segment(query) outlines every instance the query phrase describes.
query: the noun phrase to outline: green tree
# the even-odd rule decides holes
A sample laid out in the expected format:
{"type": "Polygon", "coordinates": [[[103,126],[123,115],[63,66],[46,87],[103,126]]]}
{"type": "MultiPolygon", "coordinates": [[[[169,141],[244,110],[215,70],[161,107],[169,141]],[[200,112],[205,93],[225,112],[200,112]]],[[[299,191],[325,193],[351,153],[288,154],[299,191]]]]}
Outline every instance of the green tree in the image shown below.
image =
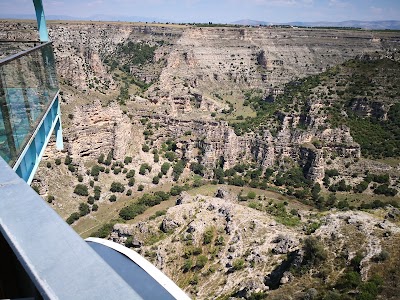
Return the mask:
{"type": "Polygon", "coordinates": [[[140,167],[139,174],[144,175],[146,174],[146,170],[147,171],[151,172],[151,168],[152,170],[151,166],[150,166],[146,163],[142,164],[140,167]]]}
{"type": "Polygon", "coordinates": [[[66,222],[70,225],[72,224],[80,218],[80,214],[77,212],[72,213],[67,219],[66,222]]]}
{"type": "Polygon", "coordinates": [[[154,176],[152,180],[152,183],[157,185],[159,183],[160,179],[158,176],[154,176]]]}
{"type": "Polygon", "coordinates": [[[81,196],[87,196],[89,195],[87,186],[84,184],[77,184],[74,190],[74,193],[81,196]]]}
{"type": "Polygon", "coordinates": [[[132,157],[127,156],[126,158],[125,156],[124,163],[127,164],[128,164],[132,162],[132,157]]]}
{"type": "Polygon", "coordinates": [[[170,164],[167,162],[166,162],[162,164],[161,169],[161,171],[165,176],[170,168],[170,164]]]}
{"type": "Polygon", "coordinates": [[[65,166],[66,165],[70,165],[72,162],[72,158],[68,155],[67,155],[64,161],[65,166]]]}
{"type": "Polygon", "coordinates": [[[117,192],[121,193],[124,192],[125,188],[123,184],[118,182],[112,182],[110,189],[111,192],[117,192]]]}
{"type": "Polygon", "coordinates": [[[81,203],[80,202],[79,207],[80,216],[84,216],[90,213],[90,209],[88,204],[86,203],[81,203]]]}

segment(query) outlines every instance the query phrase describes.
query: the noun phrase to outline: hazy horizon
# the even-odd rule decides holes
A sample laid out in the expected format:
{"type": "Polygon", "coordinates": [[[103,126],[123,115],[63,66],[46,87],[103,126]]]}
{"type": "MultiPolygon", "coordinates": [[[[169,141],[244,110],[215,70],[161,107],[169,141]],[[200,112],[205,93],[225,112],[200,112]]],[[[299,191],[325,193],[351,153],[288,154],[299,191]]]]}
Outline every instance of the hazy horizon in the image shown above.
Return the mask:
{"type": "MultiPolygon", "coordinates": [[[[87,1],[73,0],[43,0],[46,15],[69,16],[73,18],[88,18],[98,15],[117,17],[141,17],[147,21],[151,20],[156,21],[183,22],[187,23],[196,22],[230,23],[240,20],[253,20],[276,23],[303,22],[337,22],[353,20],[362,21],[375,21],[400,20],[400,1],[388,0],[278,0],[249,0],[245,1],[235,0],[221,0],[217,2],[210,0],[149,0],[145,2],[136,0],[91,0],[87,1]]],[[[32,15],[34,11],[32,0],[16,0],[12,1],[0,0],[0,11],[2,16],[9,15],[32,15]]]]}

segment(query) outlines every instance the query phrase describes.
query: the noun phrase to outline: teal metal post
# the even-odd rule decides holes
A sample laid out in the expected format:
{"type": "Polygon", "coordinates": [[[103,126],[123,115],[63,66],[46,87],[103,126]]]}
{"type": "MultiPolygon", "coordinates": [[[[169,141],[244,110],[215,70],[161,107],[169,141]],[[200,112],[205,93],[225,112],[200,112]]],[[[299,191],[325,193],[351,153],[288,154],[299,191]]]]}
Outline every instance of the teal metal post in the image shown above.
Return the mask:
{"type": "Polygon", "coordinates": [[[42,3],[42,0],[33,0],[34,5],[36,13],[38,28],[40,39],[41,42],[48,42],[49,40],[46,23],[44,11],[42,3]]]}
{"type": "Polygon", "coordinates": [[[54,130],[56,138],[56,149],[60,151],[64,149],[63,142],[62,128],[61,119],[60,100],[59,102],[60,97],[58,95],[57,97],[58,106],[57,109],[57,114],[58,116],[56,124],[54,130]]]}

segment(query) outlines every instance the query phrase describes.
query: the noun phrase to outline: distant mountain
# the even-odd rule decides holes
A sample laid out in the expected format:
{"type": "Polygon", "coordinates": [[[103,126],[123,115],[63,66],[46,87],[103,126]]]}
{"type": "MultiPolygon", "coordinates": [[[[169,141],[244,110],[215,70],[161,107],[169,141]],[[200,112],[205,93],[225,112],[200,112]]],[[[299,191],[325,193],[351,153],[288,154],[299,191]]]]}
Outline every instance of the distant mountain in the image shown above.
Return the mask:
{"type": "Polygon", "coordinates": [[[232,24],[248,26],[252,26],[267,25],[274,25],[273,23],[269,22],[260,21],[247,19],[243,19],[243,20],[236,21],[232,23],[232,24]]]}
{"type": "Polygon", "coordinates": [[[367,29],[382,30],[387,29],[396,30],[400,30],[400,21],[395,20],[373,21],[363,21],[353,20],[338,22],[327,22],[323,21],[319,22],[298,22],[278,23],[261,21],[253,20],[245,19],[247,20],[241,20],[233,22],[232,24],[245,25],[253,26],[264,25],[289,25],[293,26],[316,27],[349,27],[367,29]]]}
{"type": "MultiPolygon", "coordinates": [[[[135,22],[168,22],[168,20],[157,18],[146,17],[136,16],[120,16],[106,15],[99,14],[86,17],[74,17],[66,15],[46,15],[46,20],[76,20],[97,21],[112,21],[135,22]]],[[[4,15],[0,14],[0,19],[32,19],[32,20],[36,19],[35,14],[6,14],[4,15]]]]}

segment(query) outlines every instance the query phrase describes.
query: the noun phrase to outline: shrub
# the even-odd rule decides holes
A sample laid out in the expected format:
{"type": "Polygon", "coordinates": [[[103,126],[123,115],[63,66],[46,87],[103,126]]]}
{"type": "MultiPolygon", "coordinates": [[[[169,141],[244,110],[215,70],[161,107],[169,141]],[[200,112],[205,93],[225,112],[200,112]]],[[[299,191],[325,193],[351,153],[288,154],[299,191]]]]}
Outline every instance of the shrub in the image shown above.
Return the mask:
{"type": "Polygon", "coordinates": [[[90,175],[93,176],[99,176],[99,175],[102,170],[103,172],[105,168],[102,166],[100,166],[96,164],[97,165],[93,165],[91,169],[90,175]]]}
{"type": "Polygon", "coordinates": [[[126,178],[129,178],[127,179],[132,178],[135,176],[135,171],[136,170],[133,169],[129,170],[126,174],[126,178]]]}
{"type": "Polygon", "coordinates": [[[68,170],[71,172],[75,172],[76,169],[74,165],[70,164],[68,166],[68,170]]]}
{"type": "Polygon", "coordinates": [[[47,198],[47,202],[50,203],[52,203],[54,201],[55,197],[51,195],[50,194],[47,198]]]}
{"type": "Polygon", "coordinates": [[[139,174],[144,175],[145,175],[147,171],[150,172],[151,172],[151,168],[152,170],[151,166],[150,166],[146,163],[142,164],[140,167],[139,174]]]}
{"type": "Polygon", "coordinates": [[[78,175],[78,180],[79,182],[83,182],[83,176],[82,175],[78,175]]]}
{"type": "Polygon", "coordinates": [[[157,185],[159,183],[160,179],[158,176],[155,176],[154,178],[153,176],[152,183],[157,185]]]}
{"type": "Polygon", "coordinates": [[[118,182],[112,182],[110,189],[111,192],[117,192],[121,193],[124,192],[125,189],[124,185],[118,182]]]}
{"type": "Polygon", "coordinates": [[[113,228],[114,224],[115,223],[106,223],[95,232],[92,233],[91,236],[96,237],[102,238],[106,238],[111,232],[113,228]]]}
{"type": "Polygon", "coordinates": [[[127,164],[128,164],[132,162],[132,157],[127,156],[126,158],[125,156],[124,163],[127,164]]]}
{"type": "Polygon", "coordinates": [[[55,163],[56,165],[60,165],[61,164],[61,160],[62,159],[59,158],[55,159],[55,163]]]}
{"type": "Polygon", "coordinates": [[[362,182],[357,185],[353,188],[354,192],[361,193],[367,189],[369,184],[367,181],[363,180],[362,182]]]}
{"type": "Polygon", "coordinates": [[[134,187],[135,182],[135,178],[130,178],[128,182],[128,186],[132,187],[133,185],[134,187]]]}
{"type": "Polygon", "coordinates": [[[81,196],[87,196],[89,195],[87,186],[84,184],[77,184],[74,190],[74,193],[81,196]]]}
{"type": "Polygon", "coordinates": [[[244,268],[244,260],[239,258],[237,259],[235,259],[232,264],[232,270],[235,271],[240,270],[244,268]]]}
{"type": "Polygon", "coordinates": [[[209,244],[212,242],[214,235],[214,231],[212,227],[208,228],[207,228],[205,232],[203,234],[203,243],[204,245],[209,244]]]}
{"type": "Polygon", "coordinates": [[[386,196],[395,196],[397,194],[397,190],[392,188],[389,188],[388,184],[383,184],[379,186],[374,190],[375,195],[376,194],[382,194],[386,196]]]}
{"type": "Polygon", "coordinates": [[[180,160],[180,161],[176,163],[173,167],[173,173],[172,171],[174,181],[178,181],[179,178],[181,174],[182,174],[185,167],[185,162],[184,160],[180,160]]]}
{"type": "Polygon", "coordinates": [[[98,205],[97,204],[93,204],[92,207],[92,211],[97,211],[98,209],[98,205]]]}
{"type": "Polygon", "coordinates": [[[146,144],[145,143],[142,147],[142,151],[145,152],[149,152],[150,149],[148,145],[146,144]]]}
{"type": "Polygon", "coordinates": [[[204,168],[205,170],[204,166],[199,163],[191,163],[190,168],[194,173],[200,175],[200,176],[204,176],[204,168]]]}
{"type": "Polygon", "coordinates": [[[249,191],[247,195],[247,198],[250,199],[255,199],[256,197],[256,193],[253,191],[249,191]]]}
{"type": "Polygon", "coordinates": [[[131,196],[132,194],[132,190],[130,189],[128,189],[126,194],[127,196],[131,196]]]}
{"type": "Polygon", "coordinates": [[[115,202],[117,200],[116,195],[115,196],[114,194],[110,196],[109,199],[110,202],[115,202]]]}
{"type": "Polygon", "coordinates": [[[320,241],[313,237],[307,237],[304,242],[304,258],[303,263],[306,264],[313,266],[319,265],[322,262],[327,258],[327,254],[323,246],[320,241]]]}
{"type": "Polygon", "coordinates": [[[199,255],[196,260],[196,268],[202,269],[206,264],[207,264],[208,260],[207,256],[203,255],[199,255]]]}
{"type": "Polygon", "coordinates": [[[333,177],[338,176],[340,175],[339,171],[335,169],[327,169],[329,170],[325,170],[325,175],[329,177],[333,177]]]}
{"type": "Polygon", "coordinates": [[[161,171],[165,176],[170,168],[170,164],[167,162],[166,162],[162,164],[161,169],[161,171]]]}
{"type": "Polygon", "coordinates": [[[199,280],[198,277],[197,273],[196,275],[195,273],[194,276],[190,279],[189,283],[192,285],[197,285],[199,280]]]}
{"type": "Polygon", "coordinates": [[[80,218],[80,214],[76,212],[72,213],[67,219],[66,222],[70,225],[72,224],[80,218]]]}
{"type": "Polygon", "coordinates": [[[183,272],[185,273],[189,271],[190,271],[193,266],[193,262],[192,259],[186,259],[184,262],[183,266],[182,267],[183,272]]]}
{"type": "Polygon", "coordinates": [[[64,161],[65,166],[66,165],[70,165],[72,162],[72,158],[68,155],[67,155],[64,161]]]}
{"type": "Polygon", "coordinates": [[[361,276],[358,272],[352,271],[350,271],[343,274],[343,275],[338,281],[336,285],[338,288],[343,289],[349,289],[356,288],[360,285],[361,281],[361,276]]]}
{"type": "Polygon", "coordinates": [[[176,158],[176,154],[174,152],[170,151],[169,151],[165,153],[165,157],[169,160],[167,161],[173,162],[176,158]]]}
{"type": "Polygon", "coordinates": [[[79,208],[80,216],[84,216],[90,213],[89,205],[86,203],[80,203],[79,208]]]}
{"type": "Polygon", "coordinates": [[[94,198],[95,200],[99,200],[100,198],[101,188],[98,186],[94,186],[94,198]]]}
{"type": "Polygon", "coordinates": [[[174,186],[170,189],[170,193],[172,196],[176,196],[180,194],[184,189],[183,187],[179,186],[174,186]]]}
{"type": "Polygon", "coordinates": [[[100,154],[100,156],[99,156],[97,161],[99,161],[97,162],[101,164],[104,163],[104,156],[105,158],[104,154],[100,154]]]}
{"type": "Polygon", "coordinates": [[[94,205],[94,200],[95,200],[93,196],[89,196],[87,202],[87,203],[92,205],[93,203],[94,205]]]}
{"type": "Polygon", "coordinates": [[[155,153],[154,156],[154,162],[157,163],[159,162],[159,154],[155,153]]]}
{"type": "Polygon", "coordinates": [[[138,187],[138,191],[143,191],[144,189],[144,185],[140,184],[138,187]]]}
{"type": "Polygon", "coordinates": [[[47,162],[46,166],[48,167],[46,168],[51,168],[51,163],[49,162],[47,162]]]}
{"type": "Polygon", "coordinates": [[[375,262],[382,262],[388,259],[390,255],[389,254],[387,251],[383,250],[380,253],[373,256],[372,259],[375,262]]]}
{"type": "Polygon", "coordinates": [[[147,208],[146,205],[142,204],[135,203],[121,209],[120,213],[119,211],[119,215],[122,219],[126,220],[130,220],[134,218],[138,215],[142,214],[146,209],[147,208]]]}
{"type": "Polygon", "coordinates": [[[121,173],[121,168],[119,167],[115,167],[113,171],[114,174],[117,175],[120,173],[121,173]]]}

